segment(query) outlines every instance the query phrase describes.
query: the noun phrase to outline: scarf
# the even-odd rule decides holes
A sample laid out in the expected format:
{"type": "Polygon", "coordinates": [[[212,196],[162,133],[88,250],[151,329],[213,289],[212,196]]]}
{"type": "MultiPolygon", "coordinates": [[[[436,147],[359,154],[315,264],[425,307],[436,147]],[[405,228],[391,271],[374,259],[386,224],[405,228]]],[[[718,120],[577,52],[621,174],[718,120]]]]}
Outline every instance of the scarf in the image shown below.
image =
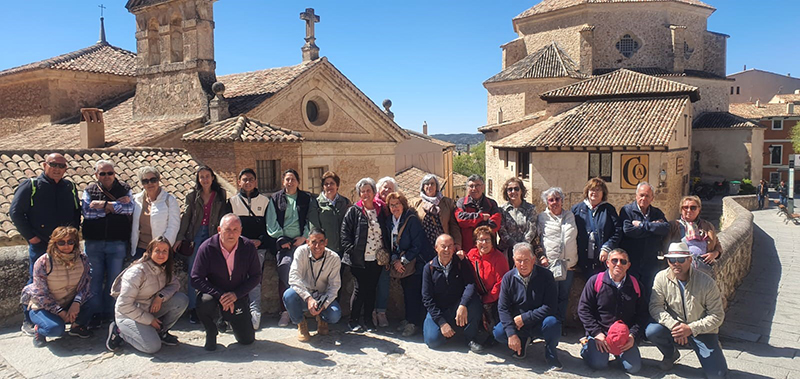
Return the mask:
{"type": "Polygon", "coordinates": [[[439,183],[437,178],[432,174],[427,174],[423,179],[420,186],[420,197],[426,202],[422,204],[424,208],[427,213],[432,213],[438,216],[439,210],[438,206],[443,196],[439,188],[439,183]],[[432,180],[433,180],[436,186],[436,193],[433,197],[425,195],[424,188],[425,184],[432,180]]]}
{"type": "Polygon", "coordinates": [[[691,222],[684,220],[682,217],[679,221],[683,226],[685,230],[685,236],[686,240],[705,240],[705,234],[702,229],[700,229],[698,222],[691,222]]]}
{"type": "Polygon", "coordinates": [[[69,270],[73,267],[78,260],[78,254],[74,252],[68,253],[62,253],[56,248],[55,251],[48,253],[55,263],[60,264],[64,266],[69,270]]]}

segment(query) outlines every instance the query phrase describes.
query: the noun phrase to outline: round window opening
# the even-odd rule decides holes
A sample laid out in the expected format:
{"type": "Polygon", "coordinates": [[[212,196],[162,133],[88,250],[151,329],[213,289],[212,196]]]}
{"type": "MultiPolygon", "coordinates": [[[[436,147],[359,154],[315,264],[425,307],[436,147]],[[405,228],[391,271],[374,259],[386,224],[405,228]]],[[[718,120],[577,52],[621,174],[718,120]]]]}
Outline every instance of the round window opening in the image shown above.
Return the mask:
{"type": "Polygon", "coordinates": [[[315,101],[308,101],[306,105],[306,109],[307,117],[310,122],[314,123],[318,120],[319,116],[319,108],[315,101]]]}

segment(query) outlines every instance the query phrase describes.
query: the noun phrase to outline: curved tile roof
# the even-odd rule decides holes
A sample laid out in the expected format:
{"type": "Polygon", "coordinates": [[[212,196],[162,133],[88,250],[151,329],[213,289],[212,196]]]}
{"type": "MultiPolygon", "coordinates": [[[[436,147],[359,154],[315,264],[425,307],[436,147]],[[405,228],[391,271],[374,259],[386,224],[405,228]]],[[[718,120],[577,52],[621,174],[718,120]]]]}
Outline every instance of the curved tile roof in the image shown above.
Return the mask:
{"type": "Polygon", "coordinates": [[[536,15],[555,11],[582,5],[587,4],[629,3],[667,2],[674,2],[692,5],[713,10],[715,10],[715,8],[698,0],[543,0],[538,4],[526,10],[514,18],[514,20],[520,19],[536,15]]]}
{"type": "Polygon", "coordinates": [[[702,114],[694,120],[692,128],[695,129],[742,129],[765,128],[764,126],[740,116],[727,112],[707,112],[702,114]]]}
{"type": "Polygon", "coordinates": [[[233,117],[217,122],[208,125],[199,129],[187,133],[183,135],[182,140],[192,142],[300,142],[304,138],[297,132],[270,125],[266,123],[241,115],[237,117],[233,117]]]}
{"type": "Polygon", "coordinates": [[[542,100],[557,102],[571,102],[602,98],[637,97],[659,95],[671,96],[680,94],[690,95],[693,101],[699,100],[698,88],[693,86],[640,73],[626,69],[620,69],[609,73],[546,92],[541,95],[542,100]]]}
{"type": "Polygon", "coordinates": [[[127,76],[133,77],[136,73],[136,53],[104,43],[98,43],[86,48],[40,61],[0,71],[0,76],[4,76],[24,72],[42,69],[67,70],[127,76]]]}
{"type": "Polygon", "coordinates": [[[561,49],[555,41],[549,44],[508,67],[499,73],[488,79],[483,84],[490,83],[529,78],[547,78],[568,77],[582,79],[587,76],[579,72],[578,66],[569,56],[565,51],[561,49]]]}

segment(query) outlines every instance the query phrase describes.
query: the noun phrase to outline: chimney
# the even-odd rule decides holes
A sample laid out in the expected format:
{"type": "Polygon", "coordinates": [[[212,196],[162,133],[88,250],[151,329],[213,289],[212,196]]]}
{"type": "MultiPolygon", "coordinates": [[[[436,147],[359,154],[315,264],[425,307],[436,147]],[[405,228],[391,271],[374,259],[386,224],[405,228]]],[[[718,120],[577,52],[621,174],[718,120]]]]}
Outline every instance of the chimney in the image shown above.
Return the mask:
{"type": "Polygon", "coordinates": [[[792,103],[787,103],[787,114],[793,114],[794,112],[794,104],[792,103]]]}
{"type": "Polygon", "coordinates": [[[685,63],[686,59],[684,50],[685,50],[686,39],[685,34],[687,27],[678,25],[670,25],[670,29],[672,38],[672,44],[673,64],[672,71],[676,73],[683,73],[685,69],[685,63]]]}
{"type": "Polygon", "coordinates": [[[80,146],[82,149],[101,148],[105,146],[103,110],[95,108],[81,108],[81,113],[82,119],[80,123],[80,146]]]}
{"type": "Polygon", "coordinates": [[[758,109],[760,106],[760,99],[757,99],[755,105],[758,109]]]}
{"type": "Polygon", "coordinates": [[[300,19],[305,21],[306,25],[306,30],[305,45],[301,48],[302,54],[303,62],[319,59],[319,48],[315,43],[315,23],[320,22],[320,16],[315,14],[313,8],[306,8],[305,12],[300,13],[300,19]]]}
{"type": "Polygon", "coordinates": [[[212,92],[216,95],[209,103],[209,118],[210,122],[216,122],[224,120],[230,117],[228,102],[224,97],[225,87],[223,83],[219,82],[215,82],[212,86],[212,92]]]}
{"type": "Polygon", "coordinates": [[[386,99],[382,102],[383,108],[384,106],[384,111],[387,115],[387,116],[393,120],[394,120],[394,113],[390,111],[390,107],[392,106],[392,102],[390,99],[386,99]]]}
{"type": "Polygon", "coordinates": [[[747,69],[746,63],[743,68],[743,71],[746,71],[747,69]]]}
{"type": "Polygon", "coordinates": [[[423,122],[422,131],[424,135],[428,135],[428,125],[426,121],[423,122]]]}

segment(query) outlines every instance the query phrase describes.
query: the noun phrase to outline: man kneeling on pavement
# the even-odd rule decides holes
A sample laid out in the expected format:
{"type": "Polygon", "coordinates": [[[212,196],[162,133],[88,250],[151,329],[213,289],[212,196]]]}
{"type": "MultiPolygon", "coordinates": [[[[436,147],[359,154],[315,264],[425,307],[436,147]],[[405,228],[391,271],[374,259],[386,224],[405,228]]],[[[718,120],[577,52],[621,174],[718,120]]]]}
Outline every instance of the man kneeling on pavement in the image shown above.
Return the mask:
{"type": "Polygon", "coordinates": [[[582,340],[581,355],[588,366],[595,370],[606,369],[609,363],[609,354],[613,354],[628,373],[633,374],[641,370],[641,357],[637,344],[642,338],[649,318],[646,299],[642,295],[642,290],[639,283],[635,277],[627,273],[632,264],[625,250],[617,248],[611,251],[605,263],[609,269],[589,278],[582,293],[578,307],[578,314],[588,337],[582,340]]]}
{"type": "Polygon", "coordinates": [[[307,342],[311,338],[304,312],[307,311],[317,319],[317,335],[328,335],[328,323],[337,323],[341,317],[341,310],[336,298],[341,285],[340,276],[341,258],[333,251],[327,248],[328,241],[324,230],[315,228],[309,232],[307,244],[301,245],[295,250],[293,260],[290,267],[288,282],[290,287],[283,294],[283,301],[292,322],[298,325],[298,339],[303,342],[307,342]]]}
{"type": "Polygon", "coordinates": [[[666,256],[669,267],[656,275],[649,307],[650,315],[657,321],[648,325],[646,329],[647,339],[655,344],[664,356],[659,367],[665,371],[669,371],[680,356],[678,346],[690,346],[695,351],[704,372],[708,378],[723,378],[727,376],[727,364],[719,343],[718,331],[724,320],[724,312],[721,295],[715,281],[710,277],[693,266],[692,257],[686,242],[671,243],[666,256]]]}

